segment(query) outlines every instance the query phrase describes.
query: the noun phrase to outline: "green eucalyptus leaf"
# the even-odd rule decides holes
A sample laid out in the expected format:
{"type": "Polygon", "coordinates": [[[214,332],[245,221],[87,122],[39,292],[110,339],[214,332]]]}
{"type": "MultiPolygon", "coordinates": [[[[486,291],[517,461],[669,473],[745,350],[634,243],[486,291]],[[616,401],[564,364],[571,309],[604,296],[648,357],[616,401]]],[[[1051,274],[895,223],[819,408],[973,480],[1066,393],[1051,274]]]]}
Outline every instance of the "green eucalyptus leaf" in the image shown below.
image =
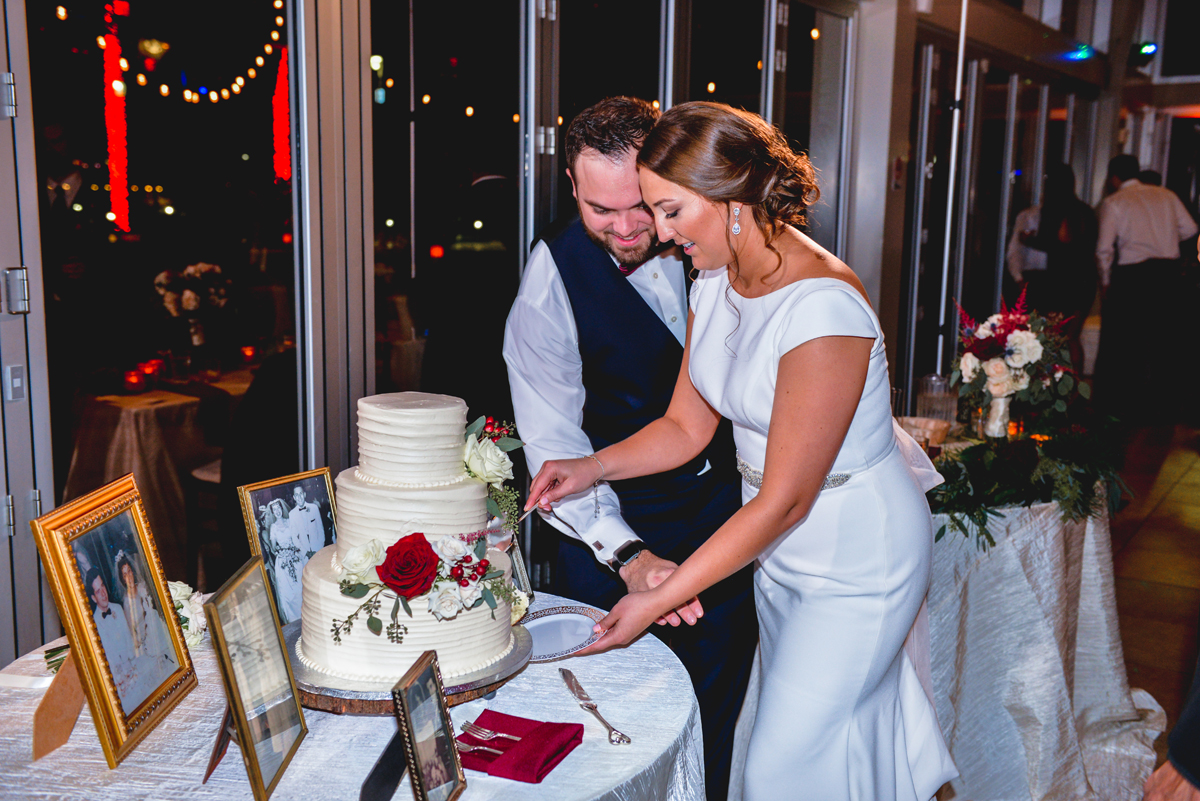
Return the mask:
{"type": "Polygon", "coordinates": [[[474,553],[477,559],[482,559],[486,557],[487,549],[487,541],[486,537],[481,537],[474,545],[474,553]]]}
{"type": "Polygon", "coordinates": [[[521,448],[524,444],[521,440],[509,437],[500,437],[495,444],[503,452],[509,452],[521,448]]]}
{"type": "Polygon", "coordinates": [[[500,517],[502,513],[500,508],[496,501],[491,497],[489,496],[486,502],[488,513],[493,517],[500,517]]]}
{"type": "Polygon", "coordinates": [[[944,536],[946,532],[946,526],[944,523],[938,530],[935,536],[935,542],[940,541],[944,536]]]}
{"type": "Polygon", "coordinates": [[[1063,400],[1060,399],[1055,401],[1054,409],[1059,412],[1065,412],[1067,409],[1067,403],[1063,400]]]}
{"type": "Polygon", "coordinates": [[[483,428],[486,423],[486,416],[481,416],[469,425],[466,427],[465,432],[464,439],[468,439],[478,434],[483,428]]]}
{"type": "Polygon", "coordinates": [[[468,608],[473,609],[478,607],[484,603],[483,596],[477,598],[473,604],[468,608]]]}
{"type": "Polygon", "coordinates": [[[358,599],[366,596],[370,589],[366,584],[359,583],[346,586],[341,589],[342,594],[352,598],[358,599]]]}
{"type": "Polygon", "coordinates": [[[482,580],[489,580],[503,577],[503,572],[496,570],[490,570],[484,575],[482,580]]]}
{"type": "Polygon", "coordinates": [[[1090,399],[1091,393],[1091,389],[1090,385],[1085,382],[1080,382],[1078,386],[1078,391],[1081,396],[1085,399],[1090,399]]]}
{"type": "Polygon", "coordinates": [[[391,613],[391,620],[394,624],[398,622],[398,614],[401,606],[399,597],[398,597],[394,604],[391,613]]]}
{"type": "Polygon", "coordinates": [[[494,611],[497,607],[497,602],[495,596],[489,588],[483,586],[481,593],[482,600],[494,611]]]}
{"type": "Polygon", "coordinates": [[[399,601],[407,615],[411,618],[413,617],[412,611],[407,599],[401,595],[397,597],[399,601]]]}
{"type": "Polygon", "coordinates": [[[373,615],[368,617],[367,624],[369,630],[377,636],[382,633],[383,625],[381,620],[373,615]]]}

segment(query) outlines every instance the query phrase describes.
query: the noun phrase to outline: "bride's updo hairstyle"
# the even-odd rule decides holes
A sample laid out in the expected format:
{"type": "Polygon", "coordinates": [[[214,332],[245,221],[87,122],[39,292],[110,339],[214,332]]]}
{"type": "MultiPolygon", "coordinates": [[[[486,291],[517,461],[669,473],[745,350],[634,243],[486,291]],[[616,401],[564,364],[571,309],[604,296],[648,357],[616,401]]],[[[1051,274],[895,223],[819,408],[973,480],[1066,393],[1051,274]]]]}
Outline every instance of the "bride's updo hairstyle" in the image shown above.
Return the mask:
{"type": "Polygon", "coordinates": [[[806,155],[793,152],[782,133],[759,116],[718,103],[695,101],[676,105],[663,114],[644,142],[636,163],[670,182],[686,188],[710,201],[724,204],[739,202],[751,205],[754,221],[770,246],[787,225],[798,226],[804,224],[806,208],[819,198],[815,170],[806,155]]]}

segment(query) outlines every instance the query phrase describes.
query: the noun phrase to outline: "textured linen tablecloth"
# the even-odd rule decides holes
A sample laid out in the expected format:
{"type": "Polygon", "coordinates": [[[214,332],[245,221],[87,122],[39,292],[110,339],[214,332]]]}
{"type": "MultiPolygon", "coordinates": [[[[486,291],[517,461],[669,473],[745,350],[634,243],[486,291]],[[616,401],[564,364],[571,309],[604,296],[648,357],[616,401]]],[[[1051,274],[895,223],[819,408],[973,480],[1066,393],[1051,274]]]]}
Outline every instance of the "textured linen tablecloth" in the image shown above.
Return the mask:
{"type": "MultiPolygon", "coordinates": [[[[989,525],[997,545],[985,552],[953,530],[934,546],[933,574],[929,599],[932,669],[939,721],[961,776],[952,783],[955,798],[977,801],[1058,800],[1141,801],[1143,784],[1155,765],[1154,741],[1165,726],[1165,713],[1149,694],[1129,688],[1117,620],[1108,517],[1064,524],[1057,504],[1042,504],[1027,508],[1009,508],[989,525]]],[[[934,529],[946,521],[937,516],[934,529]]]]}
{"type": "MultiPolygon", "coordinates": [[[[489,699],[480,699],[452,709],[456,728],[486,708],[536,720],[583,723],[584,741],[539,784],[525,784],[469,770],[463,801],[516,800],[690,801],[704,798],[702,738],[698,705],[687,673],[672,652],[655,637],[646,636],[628,648],[592,657],[528,666],[489,699]],[[569,666],[612,724],[632,737],[632,745],[610,746],[603,726],[575,702],[558,675],[559,666],[569,666]]],[[[234,743],[207,784],[200,784],[225,707],[225,694],[212,646],[207,638],[192,653],[200,684],[115,770],[109,770],[86,706],[67,744],[37,762],[32,762],[31,717],[45,690],[0,687],[0,797],[28,799],[86,798],[90,801],[144,799],[251,799],[252,795],[243,760],[234,743]]],[[[362,782],[398,727],[394,717],[341,716],[305,709],[309,732],[274,792],[273,799],[356,799],[362,782]]],[[[20,657],[2,673],[46,676],[40,651],[20,657]]],[[[574,603],[566,599],[539,593],[532,609],[574,603]]],[[[407,776],[393,798],[410,799],[412,794],[407,776]]]]}
{"type": "MultiPolygon", "coordinates": [[[[133,473],[143,499],[150,525],[167,575],[181,578],[187,575],[184,564],[187,521],[185,494],[182,479],[190,470],[221,457],[221,448],[206,444],[201,419],[201,399],[195,396],[171,391],[170,386],[137,395],[90,398],[83,411],[64,493],[64,502],[78,498],[126,474],[133,473]]],[[[210,385],[236,399],[244,395],[253,377],[248,370],[231,372],[210,385]]]]}

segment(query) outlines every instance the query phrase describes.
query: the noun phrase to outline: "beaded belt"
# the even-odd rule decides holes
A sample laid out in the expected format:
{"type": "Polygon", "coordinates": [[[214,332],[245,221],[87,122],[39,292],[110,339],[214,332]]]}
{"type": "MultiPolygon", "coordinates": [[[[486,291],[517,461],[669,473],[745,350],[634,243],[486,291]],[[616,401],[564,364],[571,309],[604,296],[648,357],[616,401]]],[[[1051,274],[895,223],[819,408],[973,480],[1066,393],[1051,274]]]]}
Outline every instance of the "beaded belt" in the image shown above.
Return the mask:
{"type": "MultiPolygon", "coordinates": [[[[754,468],[737,453],[736,457],[737,467],[745,482],[756,489],[762,488],[763,471],[754,468]]],[[[821,489],[823,490],[842,486],[850,480],[852,474],[845,472],[838,472],[827,475],[823,482],[821,489]]]]}

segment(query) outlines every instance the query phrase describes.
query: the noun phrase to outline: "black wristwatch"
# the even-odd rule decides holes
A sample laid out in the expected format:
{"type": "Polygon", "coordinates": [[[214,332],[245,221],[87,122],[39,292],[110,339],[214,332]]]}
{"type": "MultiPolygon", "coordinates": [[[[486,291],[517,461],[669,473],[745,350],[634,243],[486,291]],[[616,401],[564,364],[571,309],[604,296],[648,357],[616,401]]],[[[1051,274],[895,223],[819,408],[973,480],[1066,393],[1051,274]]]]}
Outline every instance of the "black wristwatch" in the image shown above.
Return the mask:
{"type": "Polygon", "coordinates": [[[613,571],[619,573],[619,569],[631,562],[644,551],[648,550],[644,542],[640,540],[633,540],[625,543],[617,548],[614,552],[613,557],[608,563],[613,571]]]}

